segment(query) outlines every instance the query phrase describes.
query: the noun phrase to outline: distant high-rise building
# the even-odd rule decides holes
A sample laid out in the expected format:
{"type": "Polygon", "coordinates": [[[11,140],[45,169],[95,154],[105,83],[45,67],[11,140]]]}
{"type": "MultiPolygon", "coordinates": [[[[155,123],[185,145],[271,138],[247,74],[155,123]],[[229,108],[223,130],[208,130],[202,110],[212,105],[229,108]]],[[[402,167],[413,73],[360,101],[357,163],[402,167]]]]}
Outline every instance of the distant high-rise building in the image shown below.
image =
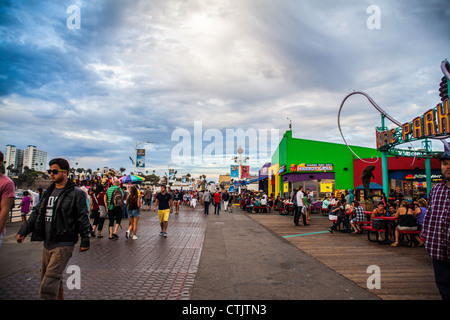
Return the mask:
{"type": "Polygon", "coordinates": [[[47,152],[37,149],[36,146],[29,145],[26,149],[23,150],[23,167],[27,166],[29,168],[36,171],[45,171],[47,164],[47,152]]]}
{"type": "Polygon", "coordinates": [[[6,152],[4,161],[6,161],[5,167],[6,169],[6,174],[9,176],[14,175],[15,173],[19,174],[22,172],[23,162],[23,150],[19,149],[18,149],[13,145],[7,145],[6,148],[6,152]],[[8,168],[10,168],[13,170],[8,170],[8,168]]]}
{"type": "Polygon", "coordinates": [[[22,174],[24,166],[36,171],[45,171],[47,164],[47,152],[37,149],[36,146],[29,145],[25,150],[18,149],[15,145],[7,145],[6,148],[5,161],[6,174],[9,176],[16,174],[22,174]],[[12,170],[8,170],[9,166],[12,170]]]}

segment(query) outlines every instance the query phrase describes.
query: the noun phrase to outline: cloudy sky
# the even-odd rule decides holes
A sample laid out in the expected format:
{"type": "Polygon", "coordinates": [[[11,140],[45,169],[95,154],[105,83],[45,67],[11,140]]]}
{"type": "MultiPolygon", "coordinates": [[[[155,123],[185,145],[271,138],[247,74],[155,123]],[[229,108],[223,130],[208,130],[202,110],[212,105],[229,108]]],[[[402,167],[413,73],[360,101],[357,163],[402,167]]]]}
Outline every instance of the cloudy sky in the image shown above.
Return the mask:
{"type": "MultiPolygon", "coordinates": [[[[243,147],[251,160],[251,170],[254,174],[271,156],[271,151],[292,121],[293,137],[343,143],[337,124],[337,112],[344,97],[355,90],[365,92],[398,121],[406,123],[439,103],[438,88],[441,77],[440,62],[450,56],[450,7],[446,0],[351,1],[321,0],[211,0],[176,1],[172,0],[94,0],[86,1],[69,0],[65,1],[0,1],[0,149],[4,151],[8,143],[22,149],[31,144],[49,153],[49,158],[64,157],[84,168],[110,167],[132,169],[131,161],[136,143],[150,141],[154,143],[141,145],[147,152],[146,169],[162,174],[170,167],[195,176],[204,173],[211,177],[227,172],[239,142],[229,145],[234,133],[241,137],[243,131],[250,137],[243,147]],[[367,9],[374,5],[379,9],[379,14],[367,9]]],[[[364,97],[354,96],[347,101],[342,112],[341,124],[347,143],[375,148],[375,127],[380,125],[380,117],[364,97]]]]}

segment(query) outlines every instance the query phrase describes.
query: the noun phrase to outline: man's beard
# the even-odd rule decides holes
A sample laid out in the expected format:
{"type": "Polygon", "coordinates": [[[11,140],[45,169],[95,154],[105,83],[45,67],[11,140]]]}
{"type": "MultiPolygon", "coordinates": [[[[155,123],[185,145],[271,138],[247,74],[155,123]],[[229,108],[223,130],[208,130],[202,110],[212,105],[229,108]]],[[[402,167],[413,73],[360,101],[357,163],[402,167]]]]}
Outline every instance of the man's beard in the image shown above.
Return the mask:
{"type": "Polygon", "coordinates": [[[62,178],[54,179],[53,181],[54,183],[59,184],[64,181],[64,177],[60,177],[62,178]]]}

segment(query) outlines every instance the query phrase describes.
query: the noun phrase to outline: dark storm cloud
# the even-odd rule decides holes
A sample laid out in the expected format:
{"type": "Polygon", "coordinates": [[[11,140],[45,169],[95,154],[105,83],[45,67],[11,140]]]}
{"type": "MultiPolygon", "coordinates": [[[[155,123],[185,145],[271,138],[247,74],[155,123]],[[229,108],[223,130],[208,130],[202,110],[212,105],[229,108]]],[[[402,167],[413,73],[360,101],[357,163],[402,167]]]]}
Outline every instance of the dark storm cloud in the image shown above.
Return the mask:
{"type": "MultiPolygon", "coordinates": [[[[183,128],[193,133],[193,121],[202,121],[204,129],[251,128],[279,128],[282,134],[292,119],[295,136],[307,139],[341,141],[336,124],[336,115],[341,100],[354,89],[366,91],[395,118],[405,121],[434,106],[438,100],[437,88],[441,75],[439,64],[449,53],[450,12],[446,1],[270,1],[266,0],[228,1],[103,1],[48,1],[2,2],[0,9],[0,129],[2,145],[15,144],[21,148],[31,143],[51,154],[70,157],[88,167],[109,166],[130,168],[128,157],[133,153],[135,143],[150,140],[156,142],[148,147],[151,151],[147,162],[153,167],[167,167],[174,144],[170,137],[175,128],[183,128]],[[66,27],[67,6],[77,4],[81,11],[81,29],[71,30],[66,27]],[[375,3],[381,9],[381,30],[367,29],[367,8],[375,3]],[[28,130],[16,130],[20,126],[25,126],[28,130]]],[[[354,145],[374,146],[373,130],[380,118],[365,99],[354,98],[343,109],[343,127],[354,145]]]]}

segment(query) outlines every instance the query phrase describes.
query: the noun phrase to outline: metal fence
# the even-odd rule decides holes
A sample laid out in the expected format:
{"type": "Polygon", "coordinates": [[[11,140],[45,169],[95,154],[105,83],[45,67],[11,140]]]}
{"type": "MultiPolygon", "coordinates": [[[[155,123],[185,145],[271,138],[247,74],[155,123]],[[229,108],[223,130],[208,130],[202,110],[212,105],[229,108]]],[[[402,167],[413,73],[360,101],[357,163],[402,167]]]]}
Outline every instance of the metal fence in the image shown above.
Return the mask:
{"type": "Polygon", "coordinates": [[[21,202],[21,198],[15,198],[15,202],[14,209],[13,207],[10,211],[9,220],[10,224],[12,222],[21,221],[21,214],[19,206],[21,202]]]}

